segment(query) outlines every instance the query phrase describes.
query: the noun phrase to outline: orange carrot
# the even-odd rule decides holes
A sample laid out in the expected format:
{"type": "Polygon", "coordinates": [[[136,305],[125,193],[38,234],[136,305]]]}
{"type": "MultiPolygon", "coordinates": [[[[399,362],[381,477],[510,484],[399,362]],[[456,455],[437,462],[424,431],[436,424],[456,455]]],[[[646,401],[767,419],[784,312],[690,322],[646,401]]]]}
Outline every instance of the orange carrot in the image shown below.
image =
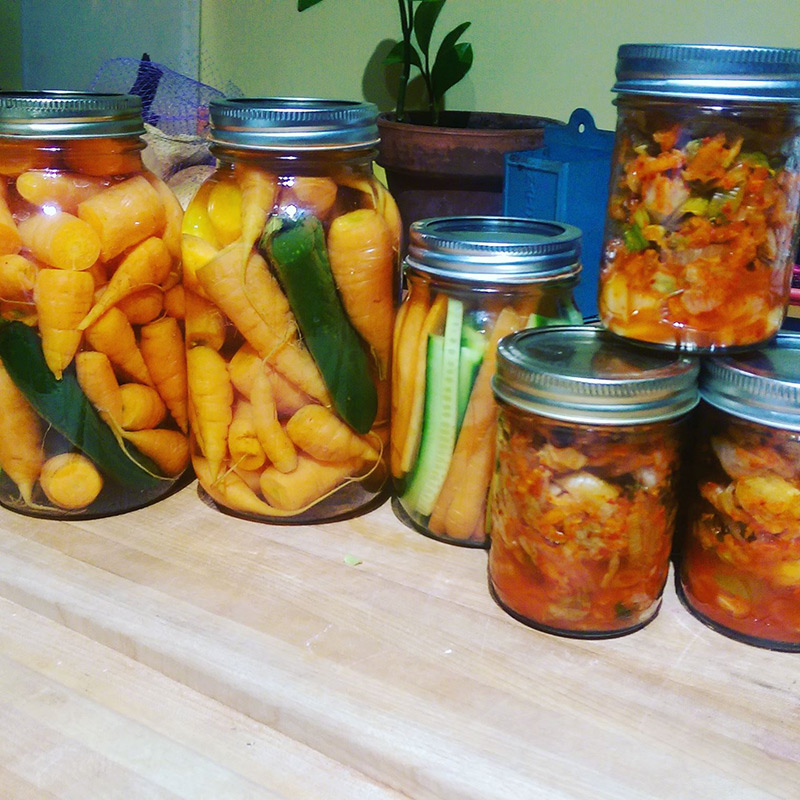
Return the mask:
{"type": "Polygon", "coordinates": [[[122,397],[119,384],[110,361],[105,354],[97,351],[83,351],[78,353],[75,358],[77,378],[80,386],[88,399],[97,410],[101,417],[116,430],[122,425],[122,397]]]}
{"type": "Polygon", "coordinates": [[[287,193],[287,197],[282,198],[281,206],[285,206],[290,203],[296,203],[299,208],[312,214],[320,219],[324,219],[329,213],[335,204],[338,188],[336,183],[331,177],[318,177],[296,176],[291,180],[287,193]]]}
{"type": "Polygon", "coordinates": [[[145,325],[155,320],[162,314],[164,293],[158,286],[147,286],[128,294],[117,302],[117,306],[125,313],[132,325],[145,325]]]}
{"type": "Polygon", "coordinates": [[[30,203],[37,206],[50,205],[73,214],[77,211],[78,204],[97,193],[107,185],[100,179],[83,174],[45,170],[29,170],[19,175],[16,180],[17,193],[30,203]]]}
{"type": "Polygon", "coordinates": [[[315,404],[305,406],[297,411],[286,423],[286,432],[295,445],[317,460],[331,462],[360,458],[367,462],[376,462],[380,457],[380,453],[366,437],[358,436],[328,408],[315,404]]]}
{"type": "Polygon", "coordinates": [[[51,457],[44,463],[40,477],[40,484],[47,498],[56,506],[69,510],[79,510],[87,507],[96,499],[103,487],[103,479],[94,464],[83,454],[75,452],[68,452],[51,457]]]}
{"type": "Polygon", "coordinates": [[[378,201],[376,207],[383,217],[387,224],[391,233],[395,250],[399,253],[402,247],[403,232],[404,228],[400,212],[396,202],[391,194],[382,184],[378,183],[377,187],[378,201]]]}
{"type": "Polygon", "coordinates": [[[16,485],[25,504],[30,506],[33,488],[39,477],[45,459],[42,447],[43,431],[40,419],[20,390],[14,383],[0,360],[0,406],[3,410],[0,414],[0,467],[16,485]]]}
{"type": "Polygon", "coordinates": [[[259,470],[264,466],[267,457],[257,435],[254,419],[252,406],[247,400],[238,400],[235,406],[231,423],[228,432],[228,446],[233,466],[238,470],[252,471],[259,470]]]}
{"type": "Polygon", "coordinates": [[[46,362],[57,379],[61,378],[63,372],[71,362],[81,343],[82,334],[78,327],[81,320],[91,305],[94,288],[94,281],[89,273],[54,269],[43,269],[38,272],[34,293],[34,299],[38,315],[38,323],[46,362]]]}
{"type": "Polygon", "coordinates": [[[0,143],[0,175],[15,177],[28,170],[35,169],[44,170],[55,166],[57,156],[52,150],[52,145],[48,141],[40,139],[28,139],[20,140],[15,137],[4,138],[0,143]]]}
{"type": "Polygon", "coordinates": [[[163,299],[163,307],[166,314],[178,320],[183,320],[185,316],[185,292],[183,284],[178,284],[165,292],[163,299]]]}
{"type": "Polygon", "coordinates": [[[20,234],[18,230],[17,225],[9,208],[6,197],[5,184],[0,181],[0,254],[10,254],[19,252],[22,244],[20,234]]]}
{"type": "Polygon", "coordinates": [[[364,208],[341,215],[332,221],[328,232],[327,245],[331,269],[346,311],[354,327],[376,354],[382,376],[388,375],[391,352],[395,300],[398,292],[395,276],[396,255],[392,235],[383,217],[376,210],[364,208]]]}
{"type": "Polygon", "coordinates": [[[217,247],[199,236],[182,233],[182,277],[184,287],[202,296],[207,297],[196,276],[197,271],[212,260],[219,251],[217,247]]]}
{"type": "Polygon", "coordinates": [[[225,317],[216,305],[210,301],[190,290],[186,290],[184,294],[185,310],[185,334],[187,347],[191,348],[197,345],[207,345],[219,351],[225,342],[227,325],[225,317]]]}
{"type": "Polygon", "coordinates": [[[20,223],[18,227],[22,245],[30,251],[36,259],[52,267],[67,270],[87,270],[94,264],[100,254],[100,240],[92,227],[77,217],[66,212],[57,212],[53,214],[35,213],[20,223]]]}
{"type": "Polygon", "coordinates": [[[156,428],[166,417],[167,409],[159,394],[153,387],[138,383],[125,383],[120,386],[120,392],[122,400],[122,411],[121,426],[124,430],[133,431],[156,428]]]}
{"type": "Polygon", "coordinates": [[[261,475],[260,482],[262,493],[268,503],[274,507],[288,511],[300,511],[330,493],[349,478],[357,473],[361,463],[361,459],[332,463],[322,462],[301,454],[295,469],[288,473],[279,472],[274,466],[265,468],[261,475]]]}
{"type": "MultiPolygon", "coordinates": [[[[296,327],[285,328],[271,327],[264,318],[282,317],[283,311],[276,315],[274,309],[282,309],[286,301],[275,280],[261,277],[259,293],[247,294],[242,279],[242,244],[234,244],[225,249],[197,272],[197,277],[206,293],[226,315],[261,357],[265,359],[297,387],[321,402],[330,402],[330,396],[315,362],[305,347],[296,340],[296,327]],[[254,301],[259,304],[258,310],[254,305],[254,301]]],[[[252,286],[255,282],[258,266],[251,267],[249,263],[247,271],[252,286]]],[[[258,265],[264,261],[259,257],[253,263],[258,265]]]]}
{"type": "Polygon", "coordinates": [[[140,350],[154,385],[178,426],[185,434],[188,430],[187,389],[187,377],[186,358],[183,337],[178,323],[174,318],[167,316],[141,327],[140,350]]]}
{"type": "Polygon", "coordinates": [[[182,245],[181,241],[182,231],[183,211],[177,198],[167,184],[156,175],[148,173],[147,178],[159,196],[165,212],[165,226],[161,236],[172,258],[175,262],[180,262],[182,245]]]}
{"type": "Polygon", "coordinates": [[[123,434],[125,439],[133,444],[141,453],[154,461],[165,476],[175,477],[184,472],[189,463],[189,449],[187,436],[178,431],[160,428],[131,431],[127,431],[123,434]]]}
{"type": "Polygon", "coordinates": [[[124,138],[90,138],[86,139],[68,139],[65,161],[71,169],[87,175],[98,176],[119,176],[141,171],[143,166],[138,148],[124,138]]]}
{"type": "Polygon", "coordinates": [[[137,175],[120,183],[116,183],[78,205],[78,216],[95,230],[101,244],[101,257],[105,262],[151,236],[158,236],[163,232],[166,222],[166,214],[164,205],[158,193],[143,175],[137,175]]]}
{"type": "Polygon", "coordinates": [[[8,254],[0,256],[0,298],[7,300],[23,300],[28,298],[33,290],[38,269],[36,264],[23,256],[18,254],[8,254]]]}
{"type": "Polygon", "coordinates": [[[232,410],[234,395],[225,360],[217,351],[209,347],[200,345],[187,351],[188,382],[190,403],[194,411],[195,423],[192,427],[203,454],[207,460],[212,482],[217,479],[227,452],[227,439],[228,429],[232,419],[232,410]]]}
{"type": "Polygon", "coordinates": [[[92,348],[106,354],[113,365],[121,370],[126,375],[141,383],[152,385],[152,380],[137,343],[135,334],[131,325],[124,313],[118,308],[112,307],[87,329],[84,334],[87,341],[92,348]]]}
{"type": "Polygon", "coordinates": [[[241,255],[243,260],[248,257],[253,246],[262,232],[268,217],[275,204],[278,190],[278,185],[276,176],[257,167],[240,162],[235,166],[235,176],[241,191],[241,241],[243,245],[241,255]]]}
{"type": "Polygon", "coordinates": [[[297,465],[297,453],[294,445],[278,419],[277,410],[271,384],[266,373],[262,372],[255,375],[250,398],[252,406],[254,425],[257,437],[270,461],[279,472],[291,472],[297,465]]]}
{"type": "Polygon", "coordinates": [[[149,237],[132,249],[121,262],[112,276],[100,297],[80,324],[80,329],[84,330],[92,324],[104,313],[124,297],[146,286],[158,286],[168,276],[172,261],[168,250],[162,239],[155,237],[149,237]]]}
{"type": "Polygon", "coordinates": [[[494,460],[494,430],[497,412],[490,383],[496,368],[496,348],[500,338],[524,327],[526,317],[507,306],[499,314],[490,335],[485,354],[473,387],[445,480],[432,510],[429,526],[434,533],[445,532],[452,538],[467,538],[471,535],[483,512],[494,460]],[[475,480],[464,480],[468,472],[475,480]]]}
{"type": "Polygon", "coordinates": [[[221,475],[216,475],[207,459],[195,455],[192,460],[195,472],[201,485],[213,501],[224,507],[243,514],[267,517],[275,517],[288,516],[287,512],[273,507],[261,500],[242,478],[233,471],[226,472],[221,475]]]}

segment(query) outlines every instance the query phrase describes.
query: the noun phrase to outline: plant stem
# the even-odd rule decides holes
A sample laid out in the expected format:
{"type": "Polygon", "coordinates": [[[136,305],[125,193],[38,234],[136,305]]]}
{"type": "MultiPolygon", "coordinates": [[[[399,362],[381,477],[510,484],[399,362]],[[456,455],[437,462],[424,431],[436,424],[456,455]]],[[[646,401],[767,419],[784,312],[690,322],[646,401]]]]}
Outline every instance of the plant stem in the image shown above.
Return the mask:
{"type": "Polygon", "coordinates": [[[403,41],[403,65],[398,88],[396,108],[395,112],[397,121],[402,121],[405,114],[405,103],[406,91],[410,76],[411,60],[410,56],[411,38],[413,27],[413,7],[412,0],[402,0],[398,0],[403,41]]]}

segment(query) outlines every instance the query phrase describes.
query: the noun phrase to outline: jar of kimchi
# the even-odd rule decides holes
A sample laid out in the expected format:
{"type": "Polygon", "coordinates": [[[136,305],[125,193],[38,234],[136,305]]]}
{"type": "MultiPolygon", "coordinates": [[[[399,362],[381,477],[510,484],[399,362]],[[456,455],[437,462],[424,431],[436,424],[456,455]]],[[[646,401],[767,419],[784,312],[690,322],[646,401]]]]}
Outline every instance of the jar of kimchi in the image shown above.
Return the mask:
{"type": "Polygon", "coordinates": [[[789,301],[794,236],[798,225],[800,150],[800,49],[701,45],[633,44],[619,48],[615,86],[618,117],[599,291],[600,318],[607,328],[623,337],[667,347],[712,352],[758,346],[779,330],[789,301]]]}
{"type": "Polygon", "coordinates": [[[405,270],[409,292],[398,314],[395,332],[392,402],[391,466],[396,492],[393,506],[400,519],[421,532],[441,540],[472,546],[486,545],[486,498],[494,461],[496,408],[491,389],[498,339],[521,328],[581,322],[581,317],[573,302],[572,291],[580,276],[580,230],[558,222],[517,218],[476,216],[427,219],[411,224],[405,270]]]}
{"type": "Polygon", "coordinates": [[[800,651],[800,335],[781,332],[771,344],[753,352],[704,361],[700,379],[701,407],[695,440],[693,494],[686,539],[680,558],[679,594],[690,611],[715,630],[748,643],[780,650],[800,651]]]}
{"type": "Polygon", "coordinates": [[[8,508],[38,516],[103,516],[140,507],[165,494],[188,465],[187,408],[182,322],[168,312],[165,298],[180,281],[181,206],[164,183],[143,167],[141,98],[127,95],[44,91],[0,93],[0,469],[0,501],[8,508]]]}
{"type": "Polygon", "coordinates": [[[399,290],[400,217],[389,193],[372,174],[377,141],[376,107],[369,103],[284,98],[214,100],[210,107],[210,143],[219,166],[188,204],[183,223],[184,284],[192,462],[202,488],[223,509],[253,518],[283,521],[324,521],[363,511],[384,499],[387,479],[392,331],[399,290]]]}
{"type": "Polygon", "coordinates": [[[490,534],[489,571],[492,594],[510,615],[540,630],[573,637],[604,638],[628,633],[642,627],[656,616],[667,575],[677,509],[677,494],[686,418],[697,402],[697,360],[632,347],[597,326],[522,331],[500,340],[494,389],[499,405],[496,465],[490,500],[490,534]]]}

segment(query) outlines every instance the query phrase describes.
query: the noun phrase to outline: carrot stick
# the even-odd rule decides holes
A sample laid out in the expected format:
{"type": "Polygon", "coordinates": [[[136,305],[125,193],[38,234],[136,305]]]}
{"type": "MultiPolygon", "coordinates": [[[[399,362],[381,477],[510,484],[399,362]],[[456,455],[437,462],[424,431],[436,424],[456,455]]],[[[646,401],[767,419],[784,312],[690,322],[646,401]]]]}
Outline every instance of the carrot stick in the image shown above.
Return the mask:
{"type": "Polygon", "coordinates": [[[91,305],[94,288],[94,281],[89,273],[54,269],[41,269],[37,276],[34,295],[43,350],[46,362],[57,379],[61,378],[63,372],[72,361],[82,340],[82,334],[78,327],[81,320],[91,305]]]}
{"type": "Polygon", "coordinates": [[[297,465],[297,453],[293,443],[279,421],[274,397],[268,376],[262,371],[256,375],[253,383],[250,400],[253,411],[253,421],[257,437],[271,463],[281,472],[291,472],[297,465]]]}
{"type": "Polygon", "coordinates": [[[123,435],[126,440],[131,442],[142,454],[152,459],[163,473],[170,477],[175,477],[183,473],[189,463],[189,449],[187,436],[178,431],[160,428],[126,431],[123,435]]]}
{"type": "Polygon", "coordinates": [[[139,349],[133,329],[125,314],[118,308],[112,307],[84,332],[85,339],[93,349],[105,353],[113,364],[136,381],[143,384],[152,385],[152,379],[139,349]]]}
{"type": "Polygon", "coordinates": [[[122,397],[119,384],[110,361],[106,355],[98,351],[84,351],[77,353],[75,358],[77,378],[80,386],[86,396],[104,420],[115,430],[121,426],[122,420],[122,397]]]}
{"type": "Polygon", "coordinates": [[[43,432],[40,419],[23,394],[14,383],[0,360],[0,406],[2,410],[0,417],[0,467],[16,485],[25,504],[30,506],[33,488],[40,474],[45,459],[42,447],[43,432]]]}
{"type": "Polygon", "coordinates": [[[55,214],[35,213],[20,223],[18,229],[22,244],[37,259],[52,267],[67,270],[87,270],[94,264],[100,254],[100,241],[94,229],[84,221],[73,215],[66,212],[56,212],[55,214]]]}
{"type": "Polygon", "coordinates": [[[445,481],[434,505],[428,525],[434,533],[445,533],[453,538],[467,538],[475,527],[484,507],[494,456],[494,438],[490,431],[494,428],[497,411],[490,383],[495,371],[497,344],[501,338],[523,327],[526,319],[508,306],[499,313],[490,335],[485,354],[473,387],[445,481]],[[481,488],[466,483],[465,477],[469,471],[481,476],[481,488]]]}
{"type": "Polygon", "coordinates": [[[187,386],[187,376],[186,357],[183,338],[178,322],[172,317],[166,316],[142,327],[140,333],[140,349],[146,366],[156,388],[178,426],[184,433],[188,433],[187,386]]]}
{"type": "Polygon", "coordinates": [[[170,254],[162,239],[155,237],[149,237],[132,249],[124,258],[110,279],[99,299],[79,325],[79,330],[84,330],[92,324],[106,311],[131,293],[146,286],[158,286],[167,278],[172,262],[170,254]]]}

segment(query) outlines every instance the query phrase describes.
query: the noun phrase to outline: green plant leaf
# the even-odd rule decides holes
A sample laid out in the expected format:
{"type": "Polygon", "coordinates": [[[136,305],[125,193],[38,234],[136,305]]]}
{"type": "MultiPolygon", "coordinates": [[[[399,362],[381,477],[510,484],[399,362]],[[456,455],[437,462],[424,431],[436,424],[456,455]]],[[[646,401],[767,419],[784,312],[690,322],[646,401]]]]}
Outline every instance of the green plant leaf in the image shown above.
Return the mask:
{"type": "MultiPolygon", "coordinates": [[[[383,64],[387,66],[395,64],[404,64],[404,43],[401,41],[395,44],[383,60],[383,64]]],[[[417,50],[412,44],[409,49],[410,59],[410,64],[422,70],[422,65],[420,56],[417,50]]],[[[317,0],[319,3],[321,0],[317,0]]]]}
{"type": "Polygon", "coordinates": [[[297,9],[301,12],[323,1],[321,0],[298,0],[297,5],[297,9]]]}
{"type": "Polygon", "coordinates": [[[439,49],[442,50],[446,50],[454,47],[461,36],[470,26],[472,22],[463,22],[447,34],[443,39],[439,49]]]}
{"type": "Polygon", "coordinates": [[[415,36],[418,44],[423,54],[427,54],[429,49],[432,35],[435,24],[445,3],[445,0],[422,0],[414,15],[413,23],[415,36]]]}
{"type": "Polygon", "coordinates": [[[431,73],[432,91],[434,103],[438,103],[447,90],[464,78],[473,64],[473,51],[470,43],[459,43],[454,46],[446,49],[440,46],[431,73]]]}

